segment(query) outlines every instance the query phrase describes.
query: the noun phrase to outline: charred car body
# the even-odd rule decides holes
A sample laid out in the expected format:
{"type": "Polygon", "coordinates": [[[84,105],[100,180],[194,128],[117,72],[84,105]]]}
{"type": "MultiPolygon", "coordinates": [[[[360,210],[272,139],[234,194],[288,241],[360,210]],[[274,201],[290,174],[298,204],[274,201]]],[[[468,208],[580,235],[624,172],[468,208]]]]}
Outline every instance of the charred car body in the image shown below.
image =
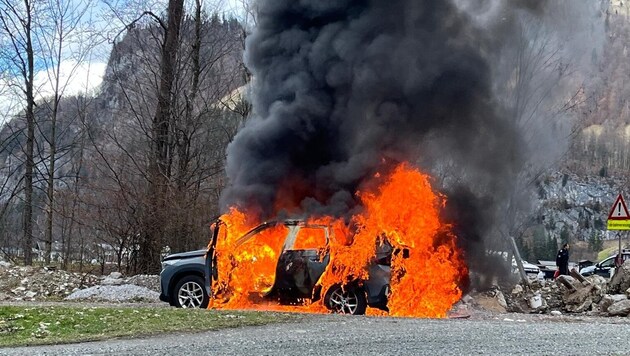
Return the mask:
{"type": "MultiPolygon", "coordinates": [[[[242,236],[236,243],[237,249],[266,230],[281,226],[285,226],[287,232],[277,262],[273,285],[262,297],[277,301],[283,304],[297,304],[306,299],[314,301],[324,298],[324,305],[334,312],[350,314],[364,314],[368,306],[386,310],[389,290],[392,249],[389,244],[379,244],[375,257],[368,267],[368,278],[364,280],[355,280],[343,285],[337,284],[322,292],[318,282],[331,260],[328,247],[331,237],[331,227],[324,225],[310,224],[301,220],[287,220],[263,223],[242,236]],[[301,241],[307,235],[312,239],[306,248],[301,241]],[[313,243],[312,238],[315,234],[318,238],[317,243],[313,243]]],[[[206,256],[205,267],[205,283],[206,293],[212,297],[212,283],[218,279],[216,255],[216,248],[220,230],[227,227],[218,219],[212,226],[213,234],[206,256]]],[[[403,257],[410,252],[404,250],[403,257]]]]}

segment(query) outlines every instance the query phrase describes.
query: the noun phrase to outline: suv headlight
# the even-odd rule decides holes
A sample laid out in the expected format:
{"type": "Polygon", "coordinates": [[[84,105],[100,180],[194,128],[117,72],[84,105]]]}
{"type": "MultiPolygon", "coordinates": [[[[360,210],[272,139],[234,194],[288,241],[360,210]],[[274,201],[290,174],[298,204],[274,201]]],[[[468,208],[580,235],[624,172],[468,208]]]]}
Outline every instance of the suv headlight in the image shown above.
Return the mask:
{"type": "Polygon", "coordinates": [[[163,270],[168,266],[174,265],[175,264],[177,260],[168,260],[166,261],[162,261],[161,265],[163,270]]]}

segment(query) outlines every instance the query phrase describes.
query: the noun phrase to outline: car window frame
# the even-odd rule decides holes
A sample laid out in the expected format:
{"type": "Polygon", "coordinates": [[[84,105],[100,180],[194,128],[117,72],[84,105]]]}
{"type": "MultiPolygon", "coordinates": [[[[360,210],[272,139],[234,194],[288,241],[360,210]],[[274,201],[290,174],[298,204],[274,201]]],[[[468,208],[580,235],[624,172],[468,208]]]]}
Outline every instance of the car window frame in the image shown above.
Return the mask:
{"type": "Polygon", "coordinates": [[[614,257],[610,257],[600,262],[598,267],[601,268],[611,268],[615,266],[615,257],[613,256],[614,257]],[[609,265],[607,264],[605,266],[605,263],[610,263],[612,262],[613,263],[609,265]]]}

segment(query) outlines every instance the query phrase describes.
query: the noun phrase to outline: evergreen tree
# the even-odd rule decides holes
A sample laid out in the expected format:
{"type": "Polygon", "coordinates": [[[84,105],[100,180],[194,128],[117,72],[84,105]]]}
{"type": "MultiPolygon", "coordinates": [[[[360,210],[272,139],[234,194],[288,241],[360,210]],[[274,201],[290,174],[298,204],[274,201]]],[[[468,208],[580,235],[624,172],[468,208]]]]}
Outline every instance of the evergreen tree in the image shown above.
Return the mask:
{"type": "Polygon", "coordinates": [[[534,258],[532,260],[542,259],[545,254],[547,244],[544,230],[541,225],[535,229],[533,236],[533,251],[534,258]]]}
{"type": "Polygon", "coordinates": [[[570,243],[570,233],[568,227],[565,225],[564,225],[561,231],[560,236],[560,240],[562,245],[564,245],[566,243],[570,243]]]}
{"type": "Polygon", "coordinates": [[[548,240],[548,244],[547,248],[548,254],[546,259],[549,260],[555,260],[556,254],[559,249],[558,246],[556,238],[552,235],[548,240]]]}
{"type": "Polygon", "coordinates": [[[556,243],[555,238],[548,236],[546,231],[543,226],[539,226],[534,232],[533,241],[533,256],[532,261],[539,260],[551,260],[555,259],[555,255],[557,251],[557,247],[556,243]]]}
{"type": "Polygon", "coordinates": [[[599,231],[594,231],[592,235],[589,238],[589,248],[595,252],[600,252],[603,248],[603,240],[600,235],[599,231]]]}
{"type": "Polygon", "coordinates": [[[529,245],[521,235],[521,238],[519,238],[515,239],[516,244],[521,256],[524,260],[530,260],[532,256],[532,250],[529,245]]]}

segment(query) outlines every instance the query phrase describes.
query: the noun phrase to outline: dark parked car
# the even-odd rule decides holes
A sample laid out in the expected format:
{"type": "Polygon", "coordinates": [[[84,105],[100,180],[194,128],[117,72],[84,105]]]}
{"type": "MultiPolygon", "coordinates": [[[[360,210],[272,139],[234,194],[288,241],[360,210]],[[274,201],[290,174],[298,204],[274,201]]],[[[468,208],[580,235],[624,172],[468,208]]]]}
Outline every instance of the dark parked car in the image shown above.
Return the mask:
{"type": "Polygon", "coordinates": [[[175,254],[166,256],[162,262],[162,270],[160,275],[161,289],[160,300],[167,302],[173,306],[185,308],[204,308],[208,306],[209,298],[204,286],[205,256],[207,249],[175,254]]]}

